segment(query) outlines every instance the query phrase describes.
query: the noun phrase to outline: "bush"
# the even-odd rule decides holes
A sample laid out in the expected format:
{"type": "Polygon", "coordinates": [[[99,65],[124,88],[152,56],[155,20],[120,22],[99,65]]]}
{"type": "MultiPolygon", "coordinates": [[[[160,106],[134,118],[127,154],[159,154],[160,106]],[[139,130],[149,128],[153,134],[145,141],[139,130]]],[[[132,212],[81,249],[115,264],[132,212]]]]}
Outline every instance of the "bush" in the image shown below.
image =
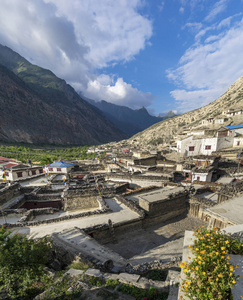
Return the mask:
{"type": "Polygon", "coordinates": [[[1,226],[0,231],[0,290],[6,290],[11,297],[25,299],[30,299],[44,289],[44,288],[48,281],[48,277],[43,268],[48,261],[49,254],[51,249],[51,245],[47,238],[38,240],[28,239],[25,236],[17,234],[13,234],[5,228],[1,226]]]}
{"type": "Polygon", "coordinates": [[[200,299],[204,300],[215,299],[230,299],[231,289],[239,277],[234,274],[234,269],[239,267],[231,264],[229,260],[231,258],[229,254],[243,254],[243,244],[238,236],[233,236],[222,233],[216,228],[208,230],[203,227],[195,232],[196,239],[193,246],[188,246],[196,257],[192,259],[189,256],[190,263],[182,262],[180,266],[186,275],[186,280],[183,280],[181,289],[189,299],[200,299]]]}

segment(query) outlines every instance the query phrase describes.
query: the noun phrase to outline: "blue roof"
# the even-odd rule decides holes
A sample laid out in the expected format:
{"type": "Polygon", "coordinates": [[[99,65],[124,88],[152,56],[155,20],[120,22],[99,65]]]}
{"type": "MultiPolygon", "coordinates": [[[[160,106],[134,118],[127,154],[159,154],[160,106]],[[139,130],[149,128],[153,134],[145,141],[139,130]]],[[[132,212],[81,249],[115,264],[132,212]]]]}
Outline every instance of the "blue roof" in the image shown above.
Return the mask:
{"type": "Polygon", "coordinates": [[[51,164],[50,163],[50,167],[56,167],[65,168],[69,167],[74,166],[74,164],[68,163],[66,163],[62,161],[57,161],[59,162],[55,162],[51,164]]]}
{"type": "Polygon", "coordinates": [[[238,129],[243,128],[243,124],[241,124],[237,125],[227,126],[226,127],[231,130],[232,129],[238,129]]]}

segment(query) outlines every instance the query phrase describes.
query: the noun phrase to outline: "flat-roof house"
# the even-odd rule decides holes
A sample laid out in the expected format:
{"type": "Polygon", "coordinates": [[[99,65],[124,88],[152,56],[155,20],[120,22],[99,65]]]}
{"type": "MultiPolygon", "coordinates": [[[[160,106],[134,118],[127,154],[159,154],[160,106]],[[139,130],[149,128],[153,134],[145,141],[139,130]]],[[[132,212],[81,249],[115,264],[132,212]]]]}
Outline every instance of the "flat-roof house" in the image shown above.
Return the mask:
{"type": "Polygon", "coordinates": [[[62,173],[66,174],[70,172],[74,166],[74,164],[68,163],[62,161],[58,161],[53,163],[49,165],[48,164],[48,169],[49,173],[59,173],[63,174],[62,173]]]}

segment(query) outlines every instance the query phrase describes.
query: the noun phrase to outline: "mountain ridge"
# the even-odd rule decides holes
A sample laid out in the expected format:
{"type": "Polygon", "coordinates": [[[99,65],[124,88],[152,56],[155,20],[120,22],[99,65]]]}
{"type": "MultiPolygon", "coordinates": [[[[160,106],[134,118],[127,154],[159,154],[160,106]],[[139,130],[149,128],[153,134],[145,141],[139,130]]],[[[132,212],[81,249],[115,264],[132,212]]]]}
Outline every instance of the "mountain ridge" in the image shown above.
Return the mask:
{"type": "Polygon", "coordinates": [[[36,143],[65,144],[89,145],[94,144],[99,144],[126,138],[126,136],[97,109],[80,97],[71,86],[66,83],[65,80],[59,78],[52,72],[35,65],[33,65],[20,55],[9,48],[0,44],[0,56],[1,72],[0,76],[1,92],[0,103],[1,107],[0,116],[1,121],[0,126],[0,138],[5,141],[36,143]],[[23,114],[27,109],[28,115],[23,114]],[[18,112],[13,108],[17,106],[18,112]],[[45,122],[39,122],[42,118],[45,122]],[[36,126],[33,132],[33,126],[36,126]]]}
{"type": "Polygon", "coordinates": [[[145,107],[142,107],[138,109],[134,110],[128,107],[115,104],[103,100],[96,102],[93,100],[87,98],[83,98],[87,101],[102,111],[108,119],[112,122],[122,131],[130,136],[131,136],[149,127],[150,126],[167,118],[167,115],[162,117],[158,117],[150,115],[145,107]]]}
{"type": "MultiPolygon", "coordinates": [[[[230,110],[228,109],[239,107],[243,108],[243,76],[242,76],[232,84],[226,91],[226,92],[217,99],[205,106],[174,117],[155,124],[130,138],[128,141],[130,143],[136,142],[138,144],[148,144],[155,145],[167,143],[172,140],[177,136],[181,134],[186,130],[201,129],[205,127],[202,123],[202,121],[211,118],[215,118],[223,113],[223,111],[230,110]]],[[[234,125],[239,123],[243,123],[243,113],[239,117],[233,118],[229,118],[226,125],[234,125]]],[[[212,127],[212,129],[217,127],[224,126],[219,124],[212,127]]]]}

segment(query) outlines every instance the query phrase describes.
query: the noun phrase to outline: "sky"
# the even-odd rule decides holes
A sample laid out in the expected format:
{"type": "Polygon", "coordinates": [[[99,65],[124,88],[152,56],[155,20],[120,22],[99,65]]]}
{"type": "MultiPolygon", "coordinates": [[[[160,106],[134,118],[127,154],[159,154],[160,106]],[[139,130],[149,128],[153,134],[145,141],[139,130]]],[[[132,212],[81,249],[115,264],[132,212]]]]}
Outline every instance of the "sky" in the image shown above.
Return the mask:
{"type": "Polygon", "coordinates": [[[151,114],[158,115],[172,110],[178,113],[183,113],[203,106],[213,101],[223,94],[231,84],[243,75],[243,0],[0,0],[0,43],[13,49],[32,63],[50,70],[59,77],[64,79],[85,97],[98,101],[102,100],[136,109],[146,107],[151,114]]]}

